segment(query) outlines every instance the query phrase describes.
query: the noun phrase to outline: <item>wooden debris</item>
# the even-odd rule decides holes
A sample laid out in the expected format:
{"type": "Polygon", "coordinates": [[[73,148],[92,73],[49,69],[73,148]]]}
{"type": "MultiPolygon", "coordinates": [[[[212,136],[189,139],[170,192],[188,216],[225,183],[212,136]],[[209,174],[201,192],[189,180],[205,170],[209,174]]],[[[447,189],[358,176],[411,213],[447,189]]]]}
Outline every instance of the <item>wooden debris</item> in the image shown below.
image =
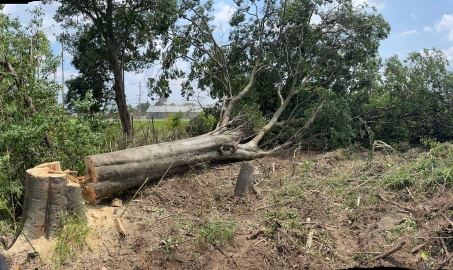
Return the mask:
{"type": "Polygon", "coordinates": [[[117,217],[114,221],[116,225],[118,231],[120,235],[120,236],[124,237],[126,236],[126,232],[122,223],[120,219],[118,218],[117,217]]]}
{"type": "Polygon", "coordinates": [[[248,240],[255,239],[261,234],[264,232],[264,228],[261,228],[259,229],[251,234],[251,235],[247,237],[248,240]]]}
{"type": "Polygon", "coordinates": [[[413,248],[411,252],[414,254],[421,250],[423,248],[429,243],[427,242],[423,242],[425,243],[420,244],[413,248]]]}
{"type": "Polygon", "coordinates": [[[307,238],[306,244],[306,248],[309,249],[311,248],[313,240],[314,232],[314,230],[310,230],[310,231],[307,238]]]}
{"type": "Polygon", "coordinates": [[[372,259],[376,260],[383,259],[389,256],[402,248],[406,243],[404,241],[400,243],[400,244],[393,248],[388,251],[384,252],[377,256],[372,259]]]}
{"type": "Polygon", "coordinates": [[[376,197],[378,198],[382,201],[390,204],[395,206],[404,212],[408,213],[412,213],[413,211],[412,209],[407,207],[401,206],[396,203],[391,201],[384,198],[380,195],[379,194],[375,194],[376,197]]]}
{"type": "Polygon", "coordinates": [[[120,199],[116,198],[112,200],[111,205],[113,207],[122,207],[122,201],[120,199]]]}

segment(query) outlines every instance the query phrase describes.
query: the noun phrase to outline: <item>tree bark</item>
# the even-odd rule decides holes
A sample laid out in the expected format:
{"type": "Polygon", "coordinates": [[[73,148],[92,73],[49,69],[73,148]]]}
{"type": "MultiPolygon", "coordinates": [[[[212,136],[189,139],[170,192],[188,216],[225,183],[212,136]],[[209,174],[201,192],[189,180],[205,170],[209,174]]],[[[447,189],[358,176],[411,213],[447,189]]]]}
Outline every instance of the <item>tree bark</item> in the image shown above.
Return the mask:
{"type": "Polygon", "coordinates": [[[68,181],[67,174],[61,171],[60,162],[53,162],[39,165],[37,167],[27,170],[26,176],[25,187],[24,204],[22,216],[22,229],[24,234],[30,239],[36,239],[44,236],[48,239],[53,238],[61,226],[61,215],[66,214],[84,215],[84,209],[80,185],[68,181]]]}
{"type": "Polygon", "coordinates": [[[247,163],[248,162],[243,162],[239,173],[237,181],[235,186],[234,195],[240,197],[244,197],[250,194],[250,193],[254,194],[258,194],[254,186],[253,179],[253,174],[254,168],[247,163]]]}
{"type": "Polygon", "coordinates": [[[83,191],[83,195],[86,200],[93,203],[100,198],[108,196],[131,187],[142,184],[148,178],[149,181],[159,179],[168,169],[168,173],[173,173],[187,169],[191,165],[208,161],[235,160],[246,160],[255,158],[261,156],[261,152],[256,152],[246,151],[236,148],[242,134],[231,131],[230,133],[220,134],[211,133],[187,139],[133,148],[115,152],[89,156],[85,158],[86,175],[88,176],[90,182],[83,191]]]}

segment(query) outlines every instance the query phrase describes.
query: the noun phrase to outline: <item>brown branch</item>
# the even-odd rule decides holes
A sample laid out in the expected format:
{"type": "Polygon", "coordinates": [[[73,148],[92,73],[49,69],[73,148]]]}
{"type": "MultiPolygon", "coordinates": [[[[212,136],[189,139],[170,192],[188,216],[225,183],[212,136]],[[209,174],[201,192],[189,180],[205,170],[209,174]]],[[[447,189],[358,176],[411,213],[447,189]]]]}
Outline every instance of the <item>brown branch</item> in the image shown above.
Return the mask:
{"type": "Polygon", "coordinates": [[[400,244],[386,252],[382,253],[379,255],[373,258],[375,260],[383,259],[389,256],[402,248],[406,243],[405,241],[404,241],[400,243],[400,244]]]}
{"type": "Polygon", "coordinates": [[[304,126],[294,135],[292,139],[289,140],[285,143],[269,151],[269,154],[272,154],[276,152],[280,151],[289,147],[299,138],[306,134],[306,133],[317,117],[323,106],[324,102],[324,100],[318,107],[304,126]]]}

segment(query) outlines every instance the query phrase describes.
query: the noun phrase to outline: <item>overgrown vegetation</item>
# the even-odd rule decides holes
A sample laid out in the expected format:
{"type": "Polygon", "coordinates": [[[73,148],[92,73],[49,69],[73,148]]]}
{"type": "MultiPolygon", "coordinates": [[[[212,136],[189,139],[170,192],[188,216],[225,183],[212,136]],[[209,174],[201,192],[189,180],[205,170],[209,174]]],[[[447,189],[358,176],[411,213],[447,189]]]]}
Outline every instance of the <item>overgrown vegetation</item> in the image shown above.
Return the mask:
{"type": "MultiPolygon", "coordinates": [[[[70,80],[70,105],[79,115],[72,120],[56,101],[61,87],[51,78],[60,60],[52,54],[49,41],[42,29],[43,12],[40,8],[30,11],[30,23],[26,26],[0,12],[0,232],[5,235],[17,229],[26,170],[41,163],[58,160],[64,169],[74,169],[84,174],[84,156],[205,134],[219,127],[242,131],[244,135],[240,142],[265,150],[298,145],[302,150],[322,150],[343,149],[325,155],[324,159],[295,161],[293,175],[265,181],[266,195],[270,203],[262,217],[265,237],[276,241],[278,250],[292,249],[319,257],[336,255],[327,248],[334,240],[326,228],[314,228],[310,215],[332,214],[341,209],[346,215],[343,225],[360,234],[367,212],[389,203],[392,197],[408,203],[400,209],[412,214],[387,230],[386,238],[391,245],[402,237],[409,237],[416,244],[411,234],[423,225],[419,221],[426,213],[409,206],[410,202],[426,201],[453,188],[453,126],[453,73],[447,69],[448,62],[443,53],[435,49],[410,53],[403,61],[396,56],[381,61],[377,54],[379,42],[389,34],[389,25],[379,14],[366,12],[365,8],[351,9],[351,1],[343,0],[328,13],[315,9],[328,1],[292,1],[279,4],[269,1],[263,13],[254,20],[248,16],[248,1],[237,1],[238,8],[231,18],[230,40],[220,47],[210,33],[212,2],[185,1],[179,15],[188,21],[187,26],[175,25],[173,39],[163,59],[164,69],[159,80],[150,79],[151,92],[162,97],[170,94],[169,79],[184,77],[183,92],[189,98],[193,93],[192,81],[198,81],[200,88],[219,100],[218,104],[190,121],[185,121],[180,113],[161,121],[128,123],[127,107],[121,107],[122,121],[110,123],[100,111],[111,96],[111,69],[100,48],[93,46],[108,37],[94,31],[103,25],[89,24],[87,28],[81,28],[71,43],[77,54],[75,61],[83,76],[70,80]],[[332,177],[332,165],[348,159],[357,159],[354,171],[344,170],[332,177]],[[175,69],[173,63],[182,59],[192,63],[188,73],[175,69]],[[315,11],[330,17],[315,26],[311,24],[311,17],[315,11]],[[340,26],[345,36],[329,36],[327,29],[340,26]],[[94,53],[101,64],[96,72],[89,73],[99,65],[83,66],[91,61],[94,53]],[[327,200],[321,208],[316,199],[320,195],[327,200]],[[89,46],[96,48],[84,54],[89,46]],[[279,242],[282,235],[287,236],[283,242],[279,242]],[[312,116],[314,121],[305,129],[312,116]],[[404,162],[408,155],[413,161],[404,162]],[[366,154],[358,153],[365,147],[366,154]]],[[[74,217],[65,217],[54,257],[55,266],[60,266],[84,246],[88,231],[85,222],[74,217]]],[[[196,231],[196,243],[200,249],[220,248],[234,241],[237,223],[214,220],[206,223],[196,231]]],[[[157,50],[142,37],[135,36],[127,45],[118,41],[116,53],[127,58],[125,70],[134,70],[157,59],[157,50]],[[141,44],[153,47],[146,55],[133,54],[141,44]]],[[[154,25],[155,34],[165,36],[176,15],[161,13],[162,5],[155,12],[167,21],[154,25]]],[[[163,239],[161,248],[173,254],[180,243],[179,238],[172,236],[163,239]]],[[[73,21],[62,16],[67,12],[72,16],[83,11],[64,10],[75,3],[71,1],[58,1],[64,4],[59,10],[60,21],[73,21]]],[[[448,244],[427,246],[425,252],[435,256],[445,251],[448,244]]],[[[118,3],[114,16],[132,18],[126,6],[118,3]]],[[[121,81],[113,82],[116,93],[123,93],[121,81]]],[[[121,31],[115,41],[128,39],[121,31]]],[[[209,160],[201,164],[206,173],[209,160]]],[[[155,212],[163,215],[163,208],[155,208],[155,212]]],[[[215,201],[222,201],[222,195],[217,193],[215,201]]],[[[363,255],[353,259],[358,262],[367,256],[363,255]]],[[[123,64],[116,58],[115,67],[123,64]]],[[[449,234],[444,231],[435,231],[440,235],[449,234]]],[[[118,69],[113,76],[121,77],[118,69]]]]}
{"type": "Polygon", "coordinates": [[[54,252],[52,256],[52,261],[56,269],[60,269],[62,265],[70,259],[75,259],[82,250],[87,247],[86,239],[88,235],[90,230],[87,226],[87,221],[83,218],[76,216],[72,215],[68,215],[62,214],[61,221],[62,227],[58,233],[54,252]]]}
{"type": "Polygon", "coordinates": [[[21,214],[20,203],[22,196],[26,170],[44,162],[59,160],[63,168],[76,169],[80,172],[84,171],[83,163],[83,156],[101,151],[105,120],[97,114],[88,112],[86,104],[93,101],[88,98],[78,103],[83,113],[76,121],[70,120],[57,102],[57,96],[60,89],[57,83],[49,78],[52,73],[56,71],[59,59],[52,55],[49,42],[42,30],[42,21],[43,11],[39,8],[29,11],[31,18],[29,26],[21,26],[17,19],[12,19],[1,12],[0,17],[0,31],[3,35],[0,39],[0,61],[1,65],[0,90],[0,219],[9,219],[5,207],[15,214],[21,214]],[[36,60],[33,56],[39,56],[36,60]]]}

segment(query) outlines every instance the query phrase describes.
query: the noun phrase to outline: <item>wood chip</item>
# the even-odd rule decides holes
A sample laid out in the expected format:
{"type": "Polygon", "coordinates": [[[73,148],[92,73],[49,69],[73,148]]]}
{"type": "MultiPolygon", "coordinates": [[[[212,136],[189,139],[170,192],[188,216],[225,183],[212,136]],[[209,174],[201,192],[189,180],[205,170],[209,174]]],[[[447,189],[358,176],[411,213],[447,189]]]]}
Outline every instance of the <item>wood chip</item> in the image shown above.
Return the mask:
{"type": "Polygon", "coordinates": [[[122,207],[122,201],[120,199],[116,198],[112,200],[111,205],[113,207],[122,207]]]}

